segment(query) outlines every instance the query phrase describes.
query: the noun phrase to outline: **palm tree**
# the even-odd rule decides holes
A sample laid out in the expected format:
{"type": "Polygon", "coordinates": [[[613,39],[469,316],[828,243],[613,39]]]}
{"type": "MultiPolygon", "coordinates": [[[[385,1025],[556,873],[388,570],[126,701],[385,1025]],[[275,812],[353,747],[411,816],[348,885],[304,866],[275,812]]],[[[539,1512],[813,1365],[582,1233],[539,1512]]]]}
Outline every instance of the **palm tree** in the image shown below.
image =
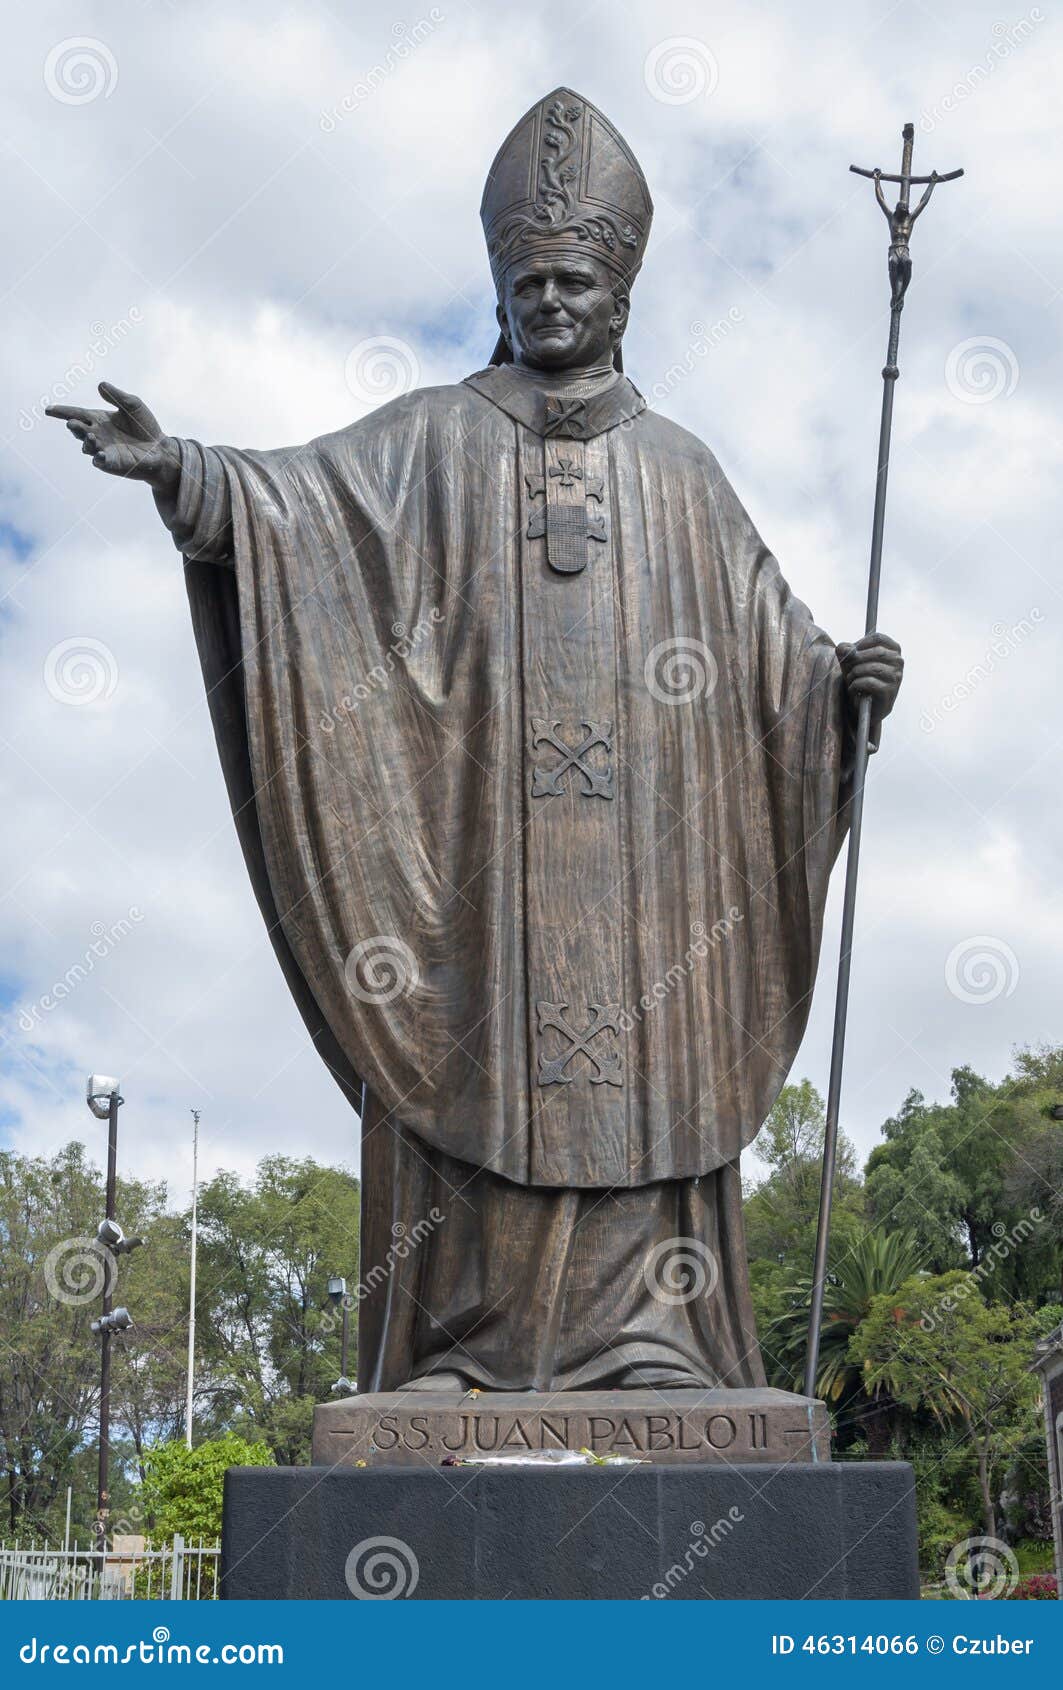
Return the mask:
{"type": "MultiPolygon", "coordinates": [[[[863,1233],[829,1271],[825,1289],[816,1394],[850,1424],[861,1424],[867,1433],[869,1454],[884,1455],[890,1444],[895,1403],[885,1390],[866,1391],[862,1370],[848,1359],[850,1342],[876,1295],[892,1293],[922,1269],[922,1250],[913,1234],[906,1232],[887,1233],[873,1229],[863,1233]]],[[[796,1277],[786,1289],[791,1311],[774,1325],[770,1347],[775,1353],[774,1383],[786,1389],[802,1388],[808,1316],[812,1290],[811,1276],[796,1277]]]]}

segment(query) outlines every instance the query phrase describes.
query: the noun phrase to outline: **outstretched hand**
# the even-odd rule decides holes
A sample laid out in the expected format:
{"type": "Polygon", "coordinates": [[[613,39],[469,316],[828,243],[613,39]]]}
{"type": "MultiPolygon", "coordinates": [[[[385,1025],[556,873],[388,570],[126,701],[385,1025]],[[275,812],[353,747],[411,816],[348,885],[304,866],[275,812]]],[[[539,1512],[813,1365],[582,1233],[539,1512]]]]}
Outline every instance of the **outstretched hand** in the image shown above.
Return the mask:
{"type": "Polygon", "coordinates": [[[855,711],[858,707],[862,696],[870,696],[872,704],[872,722],[876,724],[892,711],[901,683],[904,663],[898,643],[887,635],[874,632],[864,636],[855,643],[843,643],[836,647],[848,696],[855,711]]]}
{"type": "Polygon", "coordinates": [[[115,410],[94,410],[64,405],[49,406],[46,415],[65,421],[70,432],[81,441],[83,452],[92,457],[93,465],[108,474],[147,481],[160,491],[175,483],[179,470],[176,442],[164,435],[158,422],[146,404],[137,396],[123,391],[106,382],[100,382],[98,391],[115,410]]]}

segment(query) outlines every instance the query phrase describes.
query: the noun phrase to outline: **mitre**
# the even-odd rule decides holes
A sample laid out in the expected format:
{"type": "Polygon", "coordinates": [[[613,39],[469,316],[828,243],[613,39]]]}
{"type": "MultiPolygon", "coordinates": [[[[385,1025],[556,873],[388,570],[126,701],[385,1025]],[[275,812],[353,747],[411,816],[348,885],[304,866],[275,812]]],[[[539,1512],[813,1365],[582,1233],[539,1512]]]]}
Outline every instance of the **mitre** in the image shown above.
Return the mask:
{"type": "Polygon", "coordinates": [[[559,88],[538,101],[514,127],[499,150],[487,177],[480,212],[495,284],[499,286],[509,265],[531,253],[559,256],[575,247],[605,263],[623,281],[630,284],[642,264],[653,208],[645,177],[622,137],[605,116],[587,100],[567,88],[559,88]]]}

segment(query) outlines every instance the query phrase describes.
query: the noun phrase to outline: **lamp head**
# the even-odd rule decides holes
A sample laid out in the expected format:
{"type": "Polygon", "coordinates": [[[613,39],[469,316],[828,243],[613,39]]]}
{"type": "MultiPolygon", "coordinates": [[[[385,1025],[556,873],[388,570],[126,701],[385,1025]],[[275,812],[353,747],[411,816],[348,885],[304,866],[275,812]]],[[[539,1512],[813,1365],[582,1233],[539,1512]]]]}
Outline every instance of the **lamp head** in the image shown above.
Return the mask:
{"type": "Polygon", "coordinates": [[[86,1084],[86,1101],[93,1115],[100,1119],[107,1119],[110,1111],[111,1097],[119,1093],[119,1079],[105,1075],[93,1074],[88,1077],[86,1084]]]}
{"type": "Polygon", "coordinates": [[[128,1310],[124,1307],[119,1307],[91,1322],[91,1331],[98,1336],[128,1331],[134,1324],[128,1310]]]}

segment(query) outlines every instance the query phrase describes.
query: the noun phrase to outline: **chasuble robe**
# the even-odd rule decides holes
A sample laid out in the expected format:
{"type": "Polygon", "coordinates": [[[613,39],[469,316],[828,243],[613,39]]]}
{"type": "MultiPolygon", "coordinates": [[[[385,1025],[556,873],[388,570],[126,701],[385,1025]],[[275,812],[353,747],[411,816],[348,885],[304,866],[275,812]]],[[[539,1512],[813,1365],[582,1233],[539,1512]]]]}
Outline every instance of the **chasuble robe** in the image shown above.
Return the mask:
{"type": "Polygon", "coordinates": [[[438,1369],[496,1388],[762,1382],[742,1237],[738,1161],[783,1085],[805,1025],[816,971],[828,877],[846,826],[846,712],[835,646],[791,592],[709,451],[689,433],[652,413],[626,377],[568,383],[504,366],[396,400],[346,429],[291,450],[248,451],[182,441],[179,491],[159,507],[182,553],[215,731],[245,856],[277,955],[318,1050],[362,1117],[363,1283],[358,1287],[361,1386],[382,1390],[438,1369]],[[670,1252],[695,1276],[697,1296],[669,1296],[670,1252]]]}

